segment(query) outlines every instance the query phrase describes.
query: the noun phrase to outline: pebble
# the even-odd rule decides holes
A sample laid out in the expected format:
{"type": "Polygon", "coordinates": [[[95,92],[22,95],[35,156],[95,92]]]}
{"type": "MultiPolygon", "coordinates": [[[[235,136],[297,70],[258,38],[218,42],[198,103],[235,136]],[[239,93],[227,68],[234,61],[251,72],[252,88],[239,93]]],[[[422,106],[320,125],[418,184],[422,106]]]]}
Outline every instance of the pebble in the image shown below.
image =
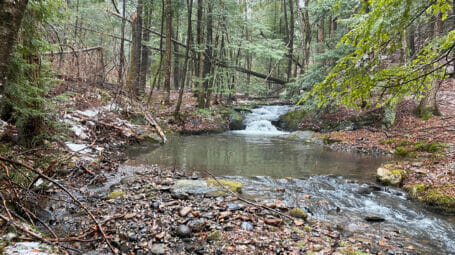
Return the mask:
{"type": "Polygon", "coordinates": [[[227,206],[230,211],[235,211],[240,210],[244,208],[243,206],[236,203],[229,203],[227,206]]]}
{"type": "Polygon", "coordinates": [[[254,227],[250,222],[244,221],[243,223],[242,221],[241,228],[248,231],[252,231],[254,228],[254,227]]]}
{"type": "Polygon", "coordinates": [[[186,217],[192,210],[192,208],[190,207],[184,207],[179,210],[179,215],[182,217],[186,217]]]}
{"type": "Polygon", "coordinates": [[[150,248],[152,254],[159,255],[165,254],[165,245],[161,243],[155,243],[157,244],[152,244],[150,248]]]}
{"type": "Polygon", "coordinates": [[[199,232],[204,231],[206,227],[206,223],[204,219],[198,219],[196,220],[192,220],[188,222],[188,226],[190,227],[193,232],[199,232]]]}
{"type": "Polygon", "coordinates": [[[179,225],[176,230],[176,235],[182,238],[186,238],[191,236],[191,230],[188,226],[184,225],[179,225]]]}

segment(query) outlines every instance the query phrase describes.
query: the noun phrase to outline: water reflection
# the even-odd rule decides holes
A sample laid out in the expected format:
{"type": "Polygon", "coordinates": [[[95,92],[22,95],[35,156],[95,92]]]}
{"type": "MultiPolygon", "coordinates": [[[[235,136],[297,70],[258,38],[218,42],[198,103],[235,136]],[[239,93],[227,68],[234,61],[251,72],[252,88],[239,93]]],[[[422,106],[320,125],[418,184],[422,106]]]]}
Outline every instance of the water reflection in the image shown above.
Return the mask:
{"type": "Polygon", "coordinates": [[[207,170],[216,175],[258,176],[287,177],[306,177],[316,175],[334,175],[366,180],[372,180],[372,173],[384,159],[355,153],[340,152],[332,151],[322,146],[287,140],[277,137],[270,137],[226,133],[217,135],[197,136],[173,136],[166,145],[144,151],[143,147],[130,150],[130,155],[137,163],[146,164],[152,164],[173,165],[184,170],[207,170]]]}

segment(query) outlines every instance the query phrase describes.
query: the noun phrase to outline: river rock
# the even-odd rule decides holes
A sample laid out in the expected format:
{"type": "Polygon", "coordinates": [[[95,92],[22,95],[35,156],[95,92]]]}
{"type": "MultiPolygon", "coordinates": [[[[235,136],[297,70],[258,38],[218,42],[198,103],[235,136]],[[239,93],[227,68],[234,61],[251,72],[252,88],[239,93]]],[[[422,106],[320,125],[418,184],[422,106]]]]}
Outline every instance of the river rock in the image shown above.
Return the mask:
{"type": "Polygon", "coordinates": [[[181,238],[186,238],[191,237],[191,236],[192,231],[191,230],[188,226],[184,225],[179,225],[176,230],[176,235],[181,238]]]}
{"type": "Polygon", "coordinates": [[[199,232],[204,231],[207,225],[205,220],[203,219],[195,219],[197,220],[192,220],[188,222],[188,226],[190,227],[193,232],[199,232]]]}
{"type": "Polygon", "coordinates": [[[245,221],[243,223],[242,221],[241,228],[248,231],[252,231],[254,229],[254,225],[253,227],[252,223],[245,221]]]}
{"type": "Polygon", "coordinates": [[[192,210],[192,208],[190,207],[184,207],[179,210],[179,215],[182,217],[186,217],[192,210]]]}
{"type": "Polygon", "coordinates": [[[159,255],[165,254],[165,245],[161,243],[154,243],[156,244],[152,244],[150,248],[152,254],[159,255]]]}
{"type": "Polygon", "coordinates": [[[243,206],[236,203],[231,203],[227,204],[227,206],[228,210],[233,211],[242,210],[244,207],[243,206]]]}
{"type": "Polygon", "coordinates": [[[171,188],[171,192],[176,193],[181,193],[183,192],[189,194],[193,194],[197,195],[206,194],[218,190],[214,187],[209,187],[206,182],[205,180],[177,180],[171,188]]]}
{"type": "Polygon", "coordinates": [[[368,214],[365,216],[365,220],[369,222],[381,222],[385,221],[385,218],[382,217],[378,215],[374,214],[368,214]]]}
{"type": "Polygon", "coordinates": [[[406,175],[404,171],[405,170],[397,169],[390,169],[392,168],[385,166],[383,166],[379,168],[378,167],[376,176],[379,181],[385,184],[396,186],[400,186],[404,179],[406,175]]]}

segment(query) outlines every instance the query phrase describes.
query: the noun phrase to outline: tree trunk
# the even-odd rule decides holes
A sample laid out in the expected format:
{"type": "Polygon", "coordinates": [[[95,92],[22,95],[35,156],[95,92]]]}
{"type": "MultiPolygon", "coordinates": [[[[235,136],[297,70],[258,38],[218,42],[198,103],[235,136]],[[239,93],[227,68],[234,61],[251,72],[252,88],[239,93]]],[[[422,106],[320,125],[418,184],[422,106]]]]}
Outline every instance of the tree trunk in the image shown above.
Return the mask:
{"type": "MultiPolygon", "coordinates": [[[[204,101],[203,84],[202,79],[203,81],[203,64],[204,60],[203,53],[199,52],[198,56],[197,71],[196,69],[197,74],[197,78],[198,100],[198,107],[204,107],[205,103],[204,101]]],[[[202,20],[203,16],[203,0],[198,0],[197,21],[197,43],[199,48],[202,48],[203,40],[203,28],[202,26],[203,24],[202,20]]]]}
{"type": "MultiPolygon", "coordinates": [[[[174,88],[177,90],[179,90],[180,84],[180,71],[179,54],[174,54],[174,66],[173,71],[174,69],[173,78],[174,88]]],[[[179,20],[179,15],[177,14],[176,18],[177,20],[176,25],[176,29],[174,38],[178,39],[179,20]]],[[[180,46],[176,43],[174,43],[174,52],[177,53],[178,53],[179,47],[180,46]]]]}
{"type": "Polygon", "coordinates": [[[288,33],[289,31],[288,40],[288,51],[289,57],[288,61],[287,74],[287,79],[288,83],[291,80],[292,76],[292,65],[293,61],[294,35],[294,22],[295,24],[294,15],[294,8],[293,1],[289,0],[288,5],[289,3],[289,7],[290,13],[289,11],[290,19],[289,26],[288,33]]]}
{"type": "Polygon", "coordinates": [[[20,26],[27,6],[28,0],[2,0],[0,3],[0,59],[0,95],[2,94],[8,78],[8,69],[11,56],[14,50],[14,47],[20,26]]]}
{"type": "Polygon", "coordinates": [[[120,85],[123,84],[123,75],[125,63],[125,37],[125,26],[126,22],[125,17],[126,4],[126,0],[123,0],[122,13],[122,17],[123,17],[122,21],[121,32],[120,51],[118,73],[118,85],[120,89],[120,85]]]}
{"type": "Polygon", "coordinates": [[[180,109],[182,101],[185,84],[185,80],[187,71],[189,56],[189,51],[191,46],[192,28],[192,10],[193,0],[187,0],[188,15],[187,26],[188,26],[187,31],[187,45],[185,53],[185,60],[183,68],[183,79],[179,92],[178,102],[177,103],[174,115],[178,116],[180,109]]]}
{"type": "Polygon", "coordinates": [[[213,47],[212,42],[213,44],[213,17],[212,13],[213,7],[213,3],[209,1],[208,8],[207,20],[206,29],[206,40],[205,55],[203,67],[203,90],[204,88],[203,97],[204,97],[202,101],[204,105],[199,105],[206,108],[210,106],[210,98],[211,94],[209,90],[211,89],[211,83],[212,79],[210,78],[212,67],[213,47]]]}
{"type": "Polygon", "coordinates": [[[305,3],[303,15],[304,33],[305,31],[304,40],[304,68],[308,68],[309,65],[310,55],[311,36],[312,34],[310,22],[309,13],[309,8],[310,0],[305,0],[305,3]]]}
{"type": "MultiPolygon", "coordinates": [[[[149,58],[150,56],[150,51],[149,47],[145,46],[146,45],[141,44],[141,60],[139,77],[138,92],[139,95],[143,95],[145,91],[146,84],[148,71],[149,70],[150,62],[149,58]]],[[[147,3],[144,7],[144,20],[143,24],[144,28],[142,28],[142,41],[147,43],[150,39],[150,31],[147,29],[150,27],[151,19],[151,8],[149,5],[152,3],[147,3]]]]}
{"type": "Polygon", "coordinates": [[[165,94],[164,103],[167,105],[171,104],[170,103],[170,89],[171,67],[171,61],[172,57],[171,46],[172,24],[172,13],[171,8],[172,8],[171,4],[171,0],[166,0],[166,6],[165,4],[166,14],[166,40],[165,44],[166,46],[166,54],[164,72],[164,82],[165,94]]]}
{"type": "MultiPolygon", "coordinates": [[[[439,80],[435,79],[432,83],[426,90],[424,98],[421,101],[417,109],[418,115],[423,118],[427,118],[432,115],[442,115],[437,104],[437,95],[439,88],[440,84],[439,80]]],[[[443,32],[443,28],[442,15],[440,12],[434,19],[434,29],[433,36],[434,38],[438,36],[443,32]]]]}

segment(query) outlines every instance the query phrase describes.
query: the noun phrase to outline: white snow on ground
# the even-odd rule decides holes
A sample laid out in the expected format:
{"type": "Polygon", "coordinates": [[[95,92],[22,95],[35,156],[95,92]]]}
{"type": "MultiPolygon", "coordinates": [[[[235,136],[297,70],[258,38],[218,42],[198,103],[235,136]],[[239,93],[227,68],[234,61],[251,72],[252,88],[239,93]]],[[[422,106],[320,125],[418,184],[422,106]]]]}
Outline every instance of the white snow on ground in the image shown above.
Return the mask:
{"type": "Polygon", "coordinates": [[[95,109],[90,109],[83,111],[81,111],[79,110],[75,112],[81,115],[83,115],[87,117],[95,117],[102,109],[93,108],[95,109]]]}
{"type": "Polygon", "coordinates": [[[87,130],[84,126],[78,125],[74,123],[73,124],[71,127],[71,129],[75,134],[75,135],[82,139],[88,139],[89,137],[86,132],[87,130]]]}
{"type": "Polygon", "coordinates": [[[77,144],[69,142],[65,142],[65,143],[68,147],[71,150],[75,152],[79,152],[83,150],[89,146],[85,144],[77,144]]]}
{"type": "Polygon", "coordinates": [[[54,252],[52,252],[52,248],[48,245],[42,243],[36,242],[19,242],[13,244],[9,246],[4,249],[4,254],[15,255],[38,255],[57,254],[54,252]]]}

